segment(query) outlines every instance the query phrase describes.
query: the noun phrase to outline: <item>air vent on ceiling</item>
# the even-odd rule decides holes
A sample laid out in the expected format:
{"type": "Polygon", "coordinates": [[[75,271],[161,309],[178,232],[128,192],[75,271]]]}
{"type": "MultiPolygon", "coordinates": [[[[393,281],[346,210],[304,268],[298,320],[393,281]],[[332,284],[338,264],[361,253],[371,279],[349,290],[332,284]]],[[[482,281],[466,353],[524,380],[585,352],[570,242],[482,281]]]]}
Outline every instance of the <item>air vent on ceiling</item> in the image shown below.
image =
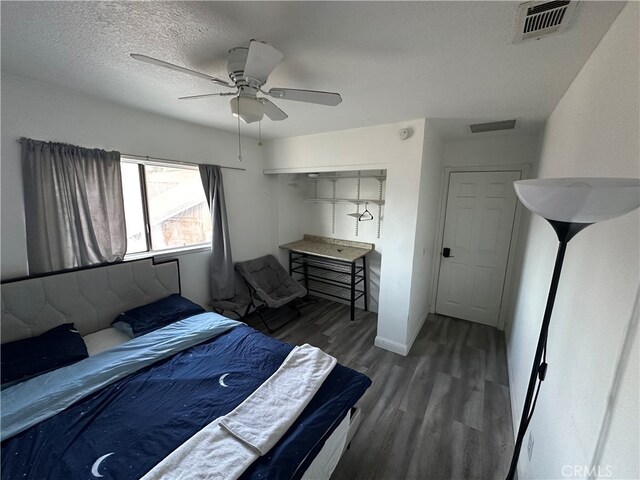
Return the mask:
{"type": "Polygon", "coordinates": [[[515,29],[514,43],[562,32],[566,29],[574,13],[577,2],[576,0],[564,0],[562,1],[532,1],[519,5],[516,18],[515,29]]]}
{"type": "Polygon", "coordinates": [[[492,122],[476,124],[469,125],[470,129],[472,133],[478,133],[495,131],[500,130],[505,130],[514,129],[516,121],[514,118],[513,120],[508,120],[492,122]]]}

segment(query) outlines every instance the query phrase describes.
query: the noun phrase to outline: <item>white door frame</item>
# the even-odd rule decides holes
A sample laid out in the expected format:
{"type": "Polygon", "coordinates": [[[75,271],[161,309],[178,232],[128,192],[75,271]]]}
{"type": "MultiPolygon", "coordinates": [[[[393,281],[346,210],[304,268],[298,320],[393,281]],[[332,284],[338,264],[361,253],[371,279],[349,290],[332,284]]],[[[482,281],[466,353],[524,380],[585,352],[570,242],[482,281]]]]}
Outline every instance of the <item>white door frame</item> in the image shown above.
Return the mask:
{"type": "MultiPolygon", "coordinates": [[[[480,166],[445,166],[443,170],[439,211],[433,262],[430,312],[435,313],[440,269],[440,259],[443,246],[443,239],[445,216],[446,212],[450,178],[451,173],[464,172],[488,172],[519,171],[522,179],[528,179],[530,164],[516,164],[514,165],[480,166]]],[[[517,201],[512,232],[502,293],[500,312],[497,324],[498,330],[504,330],[507,311],[505,301],[510,299],[513,272],[515,260],[515,253],[517,246],[523,208],[521,203],[517,201]]]]}

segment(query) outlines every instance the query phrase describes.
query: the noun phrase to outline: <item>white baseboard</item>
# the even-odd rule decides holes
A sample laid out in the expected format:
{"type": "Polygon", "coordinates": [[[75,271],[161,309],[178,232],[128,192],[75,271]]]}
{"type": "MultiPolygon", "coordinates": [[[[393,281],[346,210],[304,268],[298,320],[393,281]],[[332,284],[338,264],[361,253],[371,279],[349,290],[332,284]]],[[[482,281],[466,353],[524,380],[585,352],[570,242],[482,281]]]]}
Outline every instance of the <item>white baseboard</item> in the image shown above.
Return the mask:
{"type": "Polygon", "coordinates": [[[406,348],[407,352],[407,356],[410,351],[417,337],[421,331],[425,324],[429,314],[429,312],[426,312],[423,316],[421,321],[418,327],[415,331],[412,338],[410,340],[407,344],[406,348]]]}
{"type": "Polygon", "coordinates": [[[374,344],[376,346],[395,353],[399,354],[403,356],[407,356],[409,351],[407,345],[397,342],[378,336],[376,336],[374,344]]]}
{"type": "MultiPolygon", "coordinates": [[[[514,376],[511,363],[511,358],[509,342],[507,342],[507,338],[508,330],[501,331],[505,337],[506,352],[507,358],[507,366],[509,381],[509,389],[511,409],[514,442],[517,436],[520,418],[520,409],[517,408],[517,402],[515,396],[515,389],[513,388],[514,382],[514,376]]],[[[517,471],[518,480],[528,480],[526,469],[520,468],[521,463],[519,461],[517,471]]]]}

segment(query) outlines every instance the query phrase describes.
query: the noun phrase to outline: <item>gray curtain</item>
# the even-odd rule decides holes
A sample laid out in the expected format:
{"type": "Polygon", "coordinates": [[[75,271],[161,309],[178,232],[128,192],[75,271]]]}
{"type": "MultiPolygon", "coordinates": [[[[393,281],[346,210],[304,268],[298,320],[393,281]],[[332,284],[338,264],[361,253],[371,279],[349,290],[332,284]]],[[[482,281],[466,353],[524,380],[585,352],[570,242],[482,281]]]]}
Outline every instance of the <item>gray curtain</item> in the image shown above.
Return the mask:
{"type": "Polygon", "coordinates": [[[210,210],[212,226],[212,247],[210,269],[212,300],[220,300],[232,298],[235,293],[235,279],[228,227],[226,207],[221,170],[219,166],[211,165],[199,165],[200,174],[210,210]]]}
{"type": "Polygon", "coordinates": [[[21,138],[28,262],[30,274],[34,274],[122,260],[126,251],[126,233],[119,152],[85,148],[63,144],[21,138]]]}

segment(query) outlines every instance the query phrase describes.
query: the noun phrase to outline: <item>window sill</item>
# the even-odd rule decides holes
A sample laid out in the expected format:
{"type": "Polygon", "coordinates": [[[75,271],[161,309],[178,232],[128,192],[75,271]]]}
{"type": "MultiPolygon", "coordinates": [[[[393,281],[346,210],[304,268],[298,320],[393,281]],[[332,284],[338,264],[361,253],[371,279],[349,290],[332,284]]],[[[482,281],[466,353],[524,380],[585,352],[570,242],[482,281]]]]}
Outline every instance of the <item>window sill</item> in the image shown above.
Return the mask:
{"type": "Polygon", "coordinates": [[[128,254],[125,254],[124,261],[130,261],[148,258],[161,258],[172,257],[183,254],[203,252],[211,252],[211,244],[200,244],[191,246],[152,251],[128,254]]]}

